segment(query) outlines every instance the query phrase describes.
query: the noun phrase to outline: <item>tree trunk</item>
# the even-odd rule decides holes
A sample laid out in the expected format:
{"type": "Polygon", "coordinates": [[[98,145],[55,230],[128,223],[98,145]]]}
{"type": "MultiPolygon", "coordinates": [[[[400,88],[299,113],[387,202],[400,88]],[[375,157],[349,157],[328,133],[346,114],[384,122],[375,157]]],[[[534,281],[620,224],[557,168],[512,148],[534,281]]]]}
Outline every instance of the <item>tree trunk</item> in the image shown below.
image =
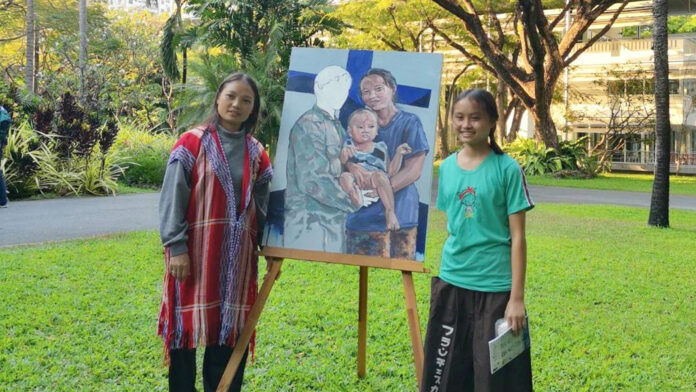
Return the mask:
{"type": "Polygon", "coordinates": [[[444,112],[440,111],[438,116],[440,145],[440,157],[443,159],[447,157],[450,153],[449,135],[450,129],[450,113],[452,109],[452,103],[456,97],[454,93],[458,92],[456,88],[458,79],[471,67],[471,64],[467,64],[458,72],[450,83],[447,88],[443,88],[445,92],[444,97],[444,112]]]}
{"type": "Polygon", "coordinates": [[[537,103],[534,107],[534,109],[531,113],[534,119],[535,127],[535,135],[544,143],[546,147],[550,147],[558,150],[559,144],[556,129],[550,113],[550,105],[545,105],[537,101],[537,103]]]}
{"type": "Polygon", "coordinates": [[[84,104],[86,91],[85,82],[85,76],[87,64],[87,54],[86,50],[87,42],[86,34],[87,26],[87,11],[86,0],[79,0],[79,49],[80,95],[80,102],[84,104]]]}
{"type": "Polygon", "coordinates": [[[505,103],[506,87],[502,78],[498,77],[497,91],[496,96],[496,103],[498,110],[499,114],[497,123],[498,133],[496,136],[498,145],[502,148],[505,143],[506,139],[506,118],[502,112],[506,105],[505,103]]]}
{"type": "Polygon", "coordinates": [[[176,118],[173,106],[173,82],[168,79],[167,77],[163,77],[161,83],[162,93],[166,100],[167,110],[168,115],[167,122],[172,134],[175,135],[176,133],[176,118]]]}
{"type": "Polygon", "coordinates": [[[449,120],[448,122],[449,114],[445,108],[444,112],[441,111],[439,115],[439,120],[438,135],[440,144],[439,147],[439,155],[441,159],[446,158],[449,154],[449,141],[448,137],[449,129],[449,120]]]}
{"type": "Polygon", "coordinates": [[[187,48],[183,46],[182,55],[182,75],[181,82],[182,84],[186,84],[187,78],[187,67],[188,63],[187,56],[187,48]]]}
{"type": "Polygon", "coordinates": [[[28,91],[35,92],[34,78],[35,58],[35,19],[34,0],[27,0],[26,21],[26,55],[25,78],[25,86],[28,91]]]}
{"type": "Polygon", "coordinates": [[[510,129],[507,135],[507,142],[511,142],[515,140],[520,127],[521,121],[525,110],[524,106],[519,102],[515,107],[510,129]]]}
{"type": "Polygon", "coordinates": [[[444,96],[445,101],[443,110],[439,110],[438,123],[439,124],[438,131],[438,135],[440,143],[439,148],[439,154],[441,159],[446,158],[450,153],[449,133],[450,131],[450,113],[452,100],[454,99],[453,92],[454,86],[454,82],[450,85],[450,89],[445,89],[446,93],[444,96]]]}
{"type": "Polygon", "coordinates": [[[655,132],[656,136],[655,153],[655,171],[648,224],[652,226],[669,227],[669,198],[670,140],[669,103],[668,78],[669,73],[668,62],[667,35],[667,0],[654,0],[653,7],[654,26],[653,31],[653,47],[655,63],[655,132]]]}
{"type": "Polygon", "coordinates": [[[37,77],[40,67],[40,47],[39,43],[40,41],[40,37],[38,25],[38,17],[39,16],[35,15],[34,20],[34,54],[33,73],[32,77],[34,88],[34,93],[38,92],[37,77]]]}

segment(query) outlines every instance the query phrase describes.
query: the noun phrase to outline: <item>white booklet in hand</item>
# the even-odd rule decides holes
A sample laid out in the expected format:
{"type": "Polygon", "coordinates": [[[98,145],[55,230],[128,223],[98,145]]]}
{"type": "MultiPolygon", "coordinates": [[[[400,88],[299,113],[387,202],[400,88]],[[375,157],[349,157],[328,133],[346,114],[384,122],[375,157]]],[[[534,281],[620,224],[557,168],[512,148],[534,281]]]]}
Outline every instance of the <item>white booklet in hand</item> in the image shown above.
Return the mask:
{"type": "Polygon", "coordinates": [[[525,328],[516,336],[513,335],[512,330],[504,319],[498,319],[495,325],[496,337],[489,341],[490,363],[492,375],[519,355],[526,349],[530,347],[529,329],[525,322],[525,328]]]}

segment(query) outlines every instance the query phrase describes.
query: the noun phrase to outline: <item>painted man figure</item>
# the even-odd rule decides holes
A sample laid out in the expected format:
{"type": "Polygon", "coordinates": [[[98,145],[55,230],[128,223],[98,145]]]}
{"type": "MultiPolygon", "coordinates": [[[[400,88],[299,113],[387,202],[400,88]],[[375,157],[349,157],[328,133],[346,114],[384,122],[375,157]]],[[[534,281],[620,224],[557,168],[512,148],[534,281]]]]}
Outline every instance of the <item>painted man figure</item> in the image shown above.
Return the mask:
{"type": "Polygon", "coordinates": [[[345,131],[338,118],[339,112],[347,97],[351,83],[351,77],[346,70],[338,66],[330,66],[321,70],[317,75],[314,82],[314,91],[317,103],[309,110],[299,117],[290,131],[287,167],[287,185],[285,205],[284,245],[288,247],[329,252],[345,252],[345,217],[347,213],[356,211],[360,206],[354,205],[338,183],[342,168],[339,157],[345,136],[345,131]]]}

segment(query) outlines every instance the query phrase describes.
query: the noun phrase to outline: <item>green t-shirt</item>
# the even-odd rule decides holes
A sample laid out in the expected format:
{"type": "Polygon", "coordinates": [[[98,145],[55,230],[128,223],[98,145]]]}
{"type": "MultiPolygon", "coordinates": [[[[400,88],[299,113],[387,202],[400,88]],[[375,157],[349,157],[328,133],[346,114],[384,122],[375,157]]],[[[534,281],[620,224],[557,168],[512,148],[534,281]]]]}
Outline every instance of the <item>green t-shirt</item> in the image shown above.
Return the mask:
{"type": "Polygon", "coordinates": [[[487,292],[500,292],[509,291],[511,287],[511,241],[508,216],[524,210],[530,210],[534,205],[529,194],[523,171],[514,159],[505,154],[499,155],[491,152],[478,167],[472,170],[463,170],[458,166],[456,153],[445,159],[440,166],[437,208],[445,212],[448,220],[447,229],[449,234],[442,251],[440,278],[453,285],[472,290],[487,292]]]}

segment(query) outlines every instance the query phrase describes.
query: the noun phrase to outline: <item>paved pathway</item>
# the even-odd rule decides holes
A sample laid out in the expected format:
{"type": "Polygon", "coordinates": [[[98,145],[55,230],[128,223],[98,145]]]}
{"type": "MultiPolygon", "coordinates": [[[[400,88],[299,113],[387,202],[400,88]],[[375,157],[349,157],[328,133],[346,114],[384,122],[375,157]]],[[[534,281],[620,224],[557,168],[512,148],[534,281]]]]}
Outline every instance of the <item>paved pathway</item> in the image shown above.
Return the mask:
{"type": "MultiPolygon", "coordinates": [[[[96,236],[120,232],[139,230],[153,230],[158,228],[158,219],[157,208],[159,193],[145,193],[108,197],[91,197],[11,202],[9,208],[0,210],[0,247],[4,246],[96,236]]],[[[530,186],[530,191],[536,204],[544,203],[602,204],[649,207],[650,194],[644,193],[536,186],[530,186]]],[[[696,211],[696,197],[672,195],[670,201],[670,208],[696,211]]],[[[433,205],[438,187],[434,186],[432,195],[433,205]]]]}
{"type": "MultiPolygon", "coordinates": [[[[581,204],[602,204],[626,206],[641,207],[649,208],[650,204],[651,194],[647,193],[619,191],[607,191],[573,188],[538,186],[530,186],[530,192],[533,198],[536,203],[558,203],[581,204]]],[[[696,212],[696,197],[692,196],[670,195],[670,209],[691,210],[696,212]]]]}
{"type": "MultiPolygon", "coordinates": [[[[543,203],[593,204],[617,205],[621,206],[644,207],[648,208],[650,205],[651,194],[638,192],[616,191],[597,190],[576,188],[562,187],[536,186],[530,185],[529,187],[531,196],[536,204],[543,203]]],[[[696,211],[696,196],[670,195],[670,209],[676,209],[696,211]]],[[[437,190],[434,186],[431,195],[431,199],[436,200],[437,190]]]]}
{"type": "Polygon", "coordinates": [[[124,195],[113,197],[94,197],[64,198],[44,200],[10,202],[8,208],[0,210],[0,246],[42,242],[95,236],[128,231],[157,229],[159,193],[149,193],[124,195]]]}

